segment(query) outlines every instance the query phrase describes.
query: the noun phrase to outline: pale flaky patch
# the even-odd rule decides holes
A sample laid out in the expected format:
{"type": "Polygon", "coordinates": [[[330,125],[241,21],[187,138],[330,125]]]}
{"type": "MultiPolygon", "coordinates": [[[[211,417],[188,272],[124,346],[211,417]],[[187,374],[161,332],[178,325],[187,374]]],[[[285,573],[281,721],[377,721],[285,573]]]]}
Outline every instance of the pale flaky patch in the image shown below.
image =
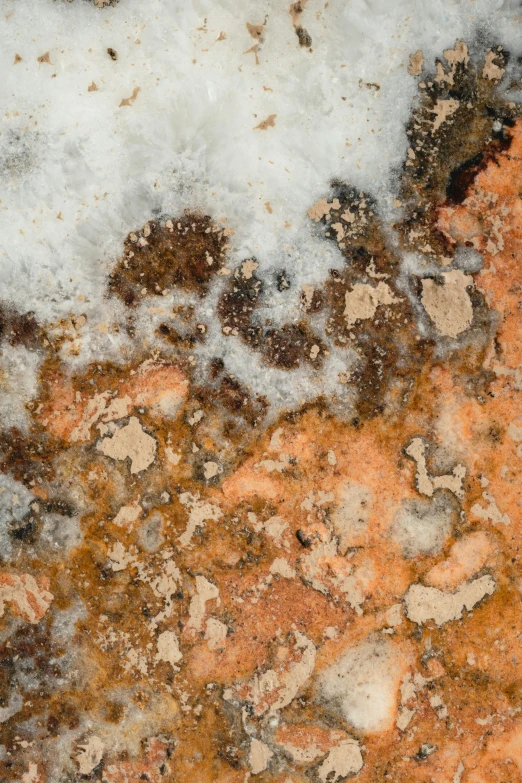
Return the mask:
{"type": "Polygon", "coordinates": [[[179,641],[175,632],[171,631],[164,631],[157,637],[157,650],[155,658],[156,662],[167,662],[175,669],[179,668],[175,665],[182,659],[182,654],[179,648],[179,641]]]}
{"type": "Polygon", "coordinates": [[[442,275],[442,286],[430,278],[422,280],[422,292],[421,301],[426,311],[439,333],[450,338],[454,338],[470,327],[473,317],[473,307],[467,289],[473,282],[471,276],[465,274],[460,270],[452,270],[442,275]]]}
{"type": "Polygon", "coordinates": [[[133,416],[126,425],[116,428],[112,436],[104,438],[97,446],[99,452],[116,460],[123,460],[130,459],[130,472],[134,474],[143,471],[151,465],[155,458],[157,445],[155,439],[146,433],[137,418],[133,416]]]}
{"type": "Polygon", "coordinates": [[[78,746],[78,751],[76,758],[80,775],[90,775],[98,765],[102,759],[105,748],[104,744],[99,737],[93,735],[87,739],[83,745],[78,746]]]}
{"type": "Polygon", "coordinates": [[[267,745],[259,740],[254,738],[251,742],[249,753],[249,764],[252,774],[256,775],[266,770],[273,753],[267,745]]]}
{"type": "Polygon", "coordinates": [[[47,577],[34,577],[30,574],[21,574],[1,573],[0,578],[0,616],[4,615],[6,602],[10,605],[12,612],[31,624],[36,624],[43,618],[53,600],[54,595],[48,591],[49,581],[47,577]]]}
{"type": "Polygon", "coordinates": [[[393,294],[389,286],[385,283],[381,281],[375,287],[369,284],[357,283],[353,286],[352,290],[347,292],[345,296],[345,305],[344,316],[348,326],[353,326],[357,321],[369,319],[374,317],[378,307],[382,305],[390,305],[400,301],[393,294]]]}
{"type": "Polygon", "coordinates": [[[406,613],[409,619],[420,625],[432,620],[439,626],[451,621],[461,619],[464,609],[469,611],[484,598],[492,594],[496,588],[495,582],[491,576],[486,575],[462,585],[454,592],[444,592],[438,589],[418,584],[411,585],[404,598],[406,606],[406,613]]]}
{"type": "Polygon", "coordinates": [[[356,774],[363,768],[363,760],[360,748],[356,740],[350,738],[345,740],[335,747],[331,749],[326,758],[318,768],[318,775],[322,783],[337,783],[337,781],[344,780],[347,776],[356,774]]]}

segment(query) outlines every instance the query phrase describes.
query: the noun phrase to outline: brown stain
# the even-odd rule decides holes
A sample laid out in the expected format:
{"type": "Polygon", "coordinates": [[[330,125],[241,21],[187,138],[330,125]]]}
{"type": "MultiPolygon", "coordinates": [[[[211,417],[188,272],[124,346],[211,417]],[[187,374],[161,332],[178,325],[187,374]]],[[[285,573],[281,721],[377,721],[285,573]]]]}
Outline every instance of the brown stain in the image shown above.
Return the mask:
{"type": "MultiPolygon", "coordinates": [[[[482,66],[463,59],[450,68],[450,60],[438,60],[438,77],[425,78],[420,94],[420,107],[413,112],[406,131],[411,151],[404,167],[401,179],[400,202],[407,206],[407,215],[397,226],[404,249],[420,250],[439,264],[453,256],[452,246],[437,226],[436,211],[447,200],[458,203],[464,199],[468,188],[477,173],[510,144],[509,128],[519,114],[519,109],[500,95],[497,82],[484,77],[482,66]],[[434,131],[434,119],[439,101],[453,100],[458,104],[456,110],[434,131]],[[500,130],[495,130],[494,124],[499,122],[500,130]],[[441,77],[441,71],[447,78],[441,77]]],[[[505,65],[509,57],[508,53],[502,50],[496,53],[496,60],[505,65]]]]}
{"type": "Polygon", "coordinates": [[[246,27],[250,36],[256,40],[261,40],[263,36],[264,32],[264,24],[253,24],[247,21],[246,27]]]}
{"type": "Polygon", "coordinates": [[[12,346],[17,346],[21,345],[29,350],[36,350],[43,347],[43,343],[46,338],[45,332],[42,327],[38,324],[34,313],[30,311],[22,314],[9,305],[0,306],[0,343],[5,340],[12,346]]]}
{"type": "Polygon", "coordinates": [[[333,270],[322,294],[322,304],[327,307],[330,313],[326,329],[340,349],[352,347],[359,357],[349,379],[357,391],[356,413],[364,419],[401,407],[424,364],[431,349],[431,340],[419,340],[413,313],[405,291],[397,286],[400,269],[399,259],[386,242],[372,199],[366,194],[358,192],[342,183],[333,183],[331,201],[323,200],[324,206],[309,214],[323,225],[325,237],[336,243],[346,259],[346,266],[341,271],[333,270]],[[377,307],[371,317],[363,317],[352,322],[346,319],[347,296],[357,285],[364,285],[368,291],[374,291],[383,281],[394,300],[390,305],[377,307]]]}
{"type": "Polygon", "coordinates": [[[252,129],[263,130],[267,130],[268,128],[275,127],[275,120],[278,114],[270,114],[267,118],[263,120],[257,125],[252,129]]]}
{"type": "Polygon", "coordinates": [[[140,91],[140,86],[135,86],[130,97],[122,99],[119,105],[120,108],[126,106],[132,106],[136,99],[140,91]]]}
{"type": "Polygon", "coordinates": [[[109,291],[120,298],[129,306],[135,305],[144,295],[156,295],[175,286],[204,295],[210,281],[224,265],[227,247],[227,230],[215,225],[209,217],[189,213],[180,218],[159,224],[149,221],[141,232],[129,235],[124,244],[124,254],[114,267],[109,280],[109,291]]]}

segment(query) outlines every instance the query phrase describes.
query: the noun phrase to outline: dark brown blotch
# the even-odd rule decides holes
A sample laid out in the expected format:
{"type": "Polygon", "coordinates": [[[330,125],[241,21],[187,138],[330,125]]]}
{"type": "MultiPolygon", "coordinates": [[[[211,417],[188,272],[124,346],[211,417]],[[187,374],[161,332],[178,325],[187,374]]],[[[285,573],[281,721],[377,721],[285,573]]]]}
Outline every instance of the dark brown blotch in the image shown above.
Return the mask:
{"type": "Polygon", "coordinates": [[[223,266],[228,245],[225,229],[214,224],[209,216],[189,213],[175,220],[168,220],[162,224],[151,221],[139,232],[129,234],[124,243],[124,253],[109,277],[108,287],[110,295],[119,296],[129,307],[136,306],[144,296],[156,296],[174,287],[204,295],[210,282],[223,266]]]}

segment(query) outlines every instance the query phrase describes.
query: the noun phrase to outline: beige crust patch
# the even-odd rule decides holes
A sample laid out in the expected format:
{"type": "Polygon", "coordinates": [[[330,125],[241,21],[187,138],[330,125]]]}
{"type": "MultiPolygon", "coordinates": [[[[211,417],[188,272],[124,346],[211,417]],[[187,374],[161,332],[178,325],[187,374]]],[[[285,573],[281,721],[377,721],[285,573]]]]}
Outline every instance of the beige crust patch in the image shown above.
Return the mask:
{"type": "Polygon", "coordinates": [[[157,645],[156,662],[165,662],[170,663],[173,668],[177,670],[176,664],[183,658],[179,648],[179,642],[176,634],[172,631],[165,631],[160,633],[157,639],[157,645]]]}
{"type": "Polygon", "coordinates": [[[78,765],[78,770],[81,775],[90,775],[102,759],[105,747],[101,739],[96,736],[91,736],[84,744],[79,746],[79,751],[76,757],[76,761],[78,765]]]}
{"type": "Polygon", "coordinates": [[[117,514],[113,519],[113,523],[122,527],[131,527],[139,518],[143,511],[137,500],[129,504],[121,507],[117,514]]]}
{"type": "Polygon", "coordinates": [[[344,316],[349,327],[352,326],[358,321],[373,318],[379,305],[390,305],[399,301],[393,294],[389,286],[381,280],[376,287],[368,284],[356,283],[353,287],[351,291],[346,292],[344,316]]]}
{"type": "Polygon", "coordinates": [[[335,783],[349,775],[358,773],[363,768],[363,761],[361,751],[357,742],[353,739],[348,739],[331,749],[328,755],[318,769],[318,776],[322,783],[335,783]]]}
{"type": "Polygon", "coordinates": [[[451,474],[439,476],[429,476],[425,453],[425,442],[420,438],[414,438],[405,450],[406,454],[412,458],[417,464],[416,484],[419,492],[431,498],[435,491],[441,489],[446,489],[452,492],[458,497],[462,497],[463,493],[462,483],[466,475],[466,468],[459,464],[455,466],[451,474]]]}
{"type": "Polygon", "coordinates": [[[421,300],[425,309],[436,328],[442,335],[455,338],[470,326],[473,318],[473,308],[470,297],[466,290],[467,286],[472,285],[473,279],[459,270],[452,270],[442,275],[444,284],[438,285],[433,279],[423,279],[421,300]]]}
{"type": "Polygon", "coordinates": [[[496,65],[494,61],[496,56],[496,52],[491,51],[486,54],[484,67],[482,73],[483,78],[490,80],[498,80],[502,79],[505,69],[496,65]]]}
{"type": "Polygon", "coordinates": [[[112,437],[105,437],[98,445],[98,450],[106,456],[119,460],[131,459],[130,473],[134,474],[146,469],[151,465],[155,457],[157,445],[155,439],[146,433],[136,417],[131,417],[128,424],[116,429],[112,437]]]}
{"type": "Polygon", "coordinates": [[[477,579],[464,584],[457,590],[451,593],[446,592],[419,584],[412,584],[405,596],[406,612],[409,619],[420,625],[432,620],[439,626],[453,620],[461,619],[464,609],[470,610],[481,600],[495,591],[496,585],[491,576],[485,575],[477,579]]]}
{"type": "Polygon", "coordinates": [[[326,198],[322,198],[307,210],[308,217],[318,223],[323,217],[327,217],[332,209],[337,210],[340,208],[340,203],[338,199],[334,198],[330,204],[326,198]]]}
{"type": "Polygon", "coordinates": [[[453,115],[460,105],[460,101],[453,99],[439,99],[436,103],[432,112],[434,116],[432,129],[432,133],[435,133],[441,126],[445,122],[453,115]]]}
{"type": "Polygon", "coordinates": [[[261,741],[256,739],[252,739],[250,747],[249,758],[249,764],[252,774],[255,775],[260,773],[267,769],[268,763],[273,755],[273,753],[267,745],[261,741]]]}
{"type": "Polygon", "coordinates": [[[408,69],[408,73],[413,76],[419,76],[422,72],[424,60],[422,50],[418,50],[414,53],[410,54],[409,61],[408,69]]]}

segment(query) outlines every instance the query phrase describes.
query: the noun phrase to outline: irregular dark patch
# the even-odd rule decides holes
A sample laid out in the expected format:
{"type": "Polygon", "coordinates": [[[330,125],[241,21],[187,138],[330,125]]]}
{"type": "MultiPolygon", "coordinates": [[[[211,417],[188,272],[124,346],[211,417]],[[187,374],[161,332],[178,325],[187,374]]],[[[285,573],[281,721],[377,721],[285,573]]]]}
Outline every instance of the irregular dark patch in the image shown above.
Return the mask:
{"type": "Polygon", "coordinates": [[[210,281],[223,266],[227,247],[226,230],[213,224],[210,217],[187,213],[181,218],[161,224],[151,221],[139,232],[129,234],[124,243],[124,255],[117,263],[109,278],[109,293],[119,297],[129,306],[136,306],[143,297],[160,294],[175,287],[205,295],[210,281]]]}
{"type": "MultiPolygon", "coordinates": [[[[406,208],[406,214],[397,227],[403,248],[409,251],[420,252],[438,262],[453,257],[454,248],[436,227],[436,211],[443,203],[458,204],[465,199],[475,176],[502,152],[509,148],[511,141],[509,128],[521,113],[521,108],[503,97],[498,89],[499,78],[487,78],[484,61],[475,63],[469,56],[465,44],[457,42],[453,51],[460,51],[462,61],[453,64],[446,58],[436,61],[437,73],[423,78],[418,106],[412,113],[407,128],[410,149],[402,172],[399,198],[406,208]],[[451,106],[447,101],[453,101],[451,111],[443,121],[438,123],[442,106],[451,106]]],[[[503,48],[495,47],[493,62],[499,69],[505,69],[509,55],[503,48]]]]}
{"type": "Polygon", "coordinates": [[[301,26],[297,26],[295,29],[296,34],[299,41],[299,46],[309,48],[312,46],[312,38],[306,29],[301,26]]]}
{"type": "Polygon", "coordinates": [[[11,346],[17,346],[21,345],[30,350],[35,350],[42,347],[43,342],[45,335],[44,331],[37,321],[34,313],[30,311],[21,314],[12,307],[8,305],[4,305],[0,307],[0,344],[4,341],[8,342],[11,346]]]}
{"type": "Polygon", "coordinates": [[[255,321],[254,312],[259,303],[260,297],[263,292],[263,283],[251,268],[255,261],[249,260],[243,262],[236,270],[227,290],[223,292],[218,303],[218,311],[224,334],[238,336],[254,350],[262,355],[267,364],[282,369],[296,369],[303,363],[318,367],[321,363],[326,349],[324,344],[303,319],[295,323],[287,323],[280,327],[272,327],[269,323],[263,326],[255,321]]]}
{"type": "Polygon", "coordinates": [[[352,347],[360,357],[350,374],[350,382],[358,391],[356,414],[366,420],[385,411],[391,386],[406,388],[411,380],[419,373],[426,359],[427,341],[418,341],[409,299],[399,286],[400,260],[387,242],[372,197],[336,180],[327,200],[331,210],[321,220],[325,237],[336,242],[346,261],[346,266],[341,270],[332,270],[329,279],[316,302],[317,309],[324,302],[330,313],[325,329],[339,348],[352,347]],[[346,318],[347,296],[357,284],[367,286],[369,292],[384,283],[393,298],[393,304],[377,306],[374,316],[350,322],[346,318]]]}

